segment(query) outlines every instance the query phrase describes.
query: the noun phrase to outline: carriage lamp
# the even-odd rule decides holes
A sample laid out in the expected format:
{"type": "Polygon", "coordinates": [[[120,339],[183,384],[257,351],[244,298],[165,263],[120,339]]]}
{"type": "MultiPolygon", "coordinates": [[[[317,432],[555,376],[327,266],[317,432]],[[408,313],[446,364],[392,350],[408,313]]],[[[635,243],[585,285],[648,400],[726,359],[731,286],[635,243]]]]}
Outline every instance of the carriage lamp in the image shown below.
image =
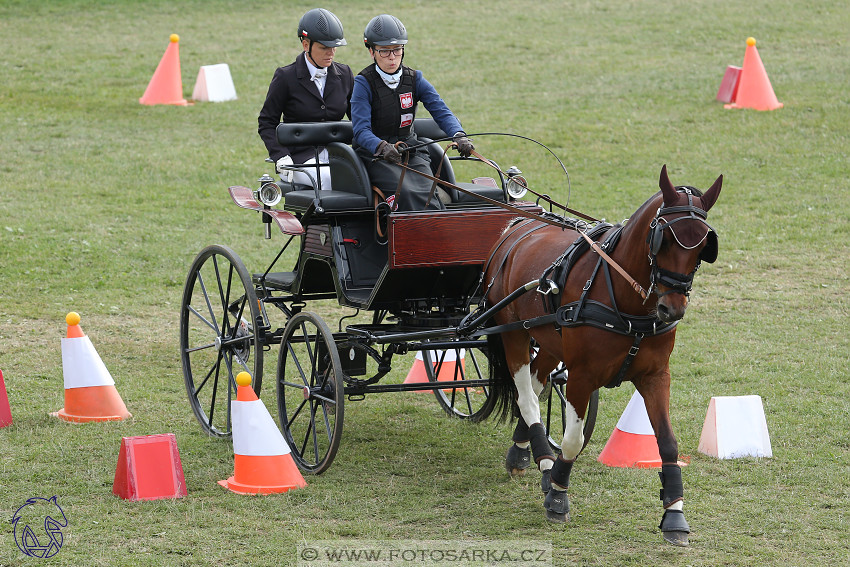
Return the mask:
{"type": "Polygon", "coordinates": [[[522,173],[517,166],[511,166],[506,172],[508,176],[507,187],[507,193],[514,200],[522,198],[527,193],[527,181],[520,174],[522,173]]]}
{"type": "Polygon", "coordinates": [[[270,207],[275,205],[280,202],[282,195],[280,187],[275,183],[273,178],[267,174],[263,174],[258,180],[260,187],[256,193],[256,198],[265,205],[270,207]]]}

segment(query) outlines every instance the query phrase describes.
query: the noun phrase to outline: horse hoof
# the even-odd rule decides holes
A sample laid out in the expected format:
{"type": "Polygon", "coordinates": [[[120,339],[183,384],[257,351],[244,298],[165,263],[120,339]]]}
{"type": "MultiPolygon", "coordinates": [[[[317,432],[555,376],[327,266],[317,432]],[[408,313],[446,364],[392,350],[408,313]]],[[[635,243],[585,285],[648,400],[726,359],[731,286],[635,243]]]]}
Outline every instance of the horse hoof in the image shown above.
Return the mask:
{"type": "Polygon", "coordinates": [[[569,513],[561,513],[545,510],[546,520],[552,523],[559,524],[563,524],[567,523],[570,519],[569,513]]]}
{"type": "Polygon", "coordinates": [[[544,509],[546,513],[546,519],[553,523],[566,523],[569,519],[570,507],[567,492],[553,489],[550,489],[544,500],[544,509]]]}
{"type": "Polygon", "coordinates": [[[513,477],[524,475],[527,468],[529,468],[531,461],[531,451],[527,448],[523,449],[518,447],[514,444],[509,449],[506,456],[505,465],[507,472],[513,477]]]}
{"type": "Polygon", "coordinates": [[[689,541],[688,532],[672,531],[668,532],[663,532],[663,537],[665,541],[673,545],[681,547],[689,547],[689,541]]]}

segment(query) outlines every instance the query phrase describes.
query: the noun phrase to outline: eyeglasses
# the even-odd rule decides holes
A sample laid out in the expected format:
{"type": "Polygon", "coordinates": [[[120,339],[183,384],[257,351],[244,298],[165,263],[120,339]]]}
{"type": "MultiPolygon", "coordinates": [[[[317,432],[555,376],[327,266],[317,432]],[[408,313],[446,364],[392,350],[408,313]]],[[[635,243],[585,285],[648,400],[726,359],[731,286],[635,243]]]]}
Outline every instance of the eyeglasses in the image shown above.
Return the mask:
{"type": "Polygon", "coordinates": [[[397,57],[403,56],[404,51],[404,47],[398,47],[391,49],[377,49],[374,51],[383,58],[388,58],[391,54],[397,57]]]}

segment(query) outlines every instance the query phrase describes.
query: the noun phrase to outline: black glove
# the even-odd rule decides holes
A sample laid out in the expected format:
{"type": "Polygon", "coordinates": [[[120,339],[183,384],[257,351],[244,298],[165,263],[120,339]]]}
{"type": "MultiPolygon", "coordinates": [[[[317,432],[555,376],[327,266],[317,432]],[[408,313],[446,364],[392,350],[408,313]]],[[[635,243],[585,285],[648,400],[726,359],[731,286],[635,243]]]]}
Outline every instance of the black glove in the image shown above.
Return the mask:
{"type": "Polygon", "coordinates": [[[466,136],[463,132],[459,132],[454,136],[453,141],[456,146],[459,153],[462,157],[469,157],[475,148],[473,144],[466,136]]]}
{"type": "Polygon", "coordinates": [[[397,164],[401,163],[401,155],[394,145],[391,144],[386,141],[381,141],[376,151],[375,156],[393,163],[397,164]]]}

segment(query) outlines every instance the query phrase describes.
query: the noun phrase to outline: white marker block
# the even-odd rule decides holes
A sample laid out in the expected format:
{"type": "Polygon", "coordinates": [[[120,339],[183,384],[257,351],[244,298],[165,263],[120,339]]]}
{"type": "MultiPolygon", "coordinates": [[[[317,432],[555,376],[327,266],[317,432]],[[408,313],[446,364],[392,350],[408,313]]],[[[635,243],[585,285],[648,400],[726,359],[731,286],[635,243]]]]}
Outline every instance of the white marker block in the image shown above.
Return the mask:
{"type": "Polygon", "coordinates": [[[745,457],[773,457],[761,396],[756,395],[746,396],[720,396],[711,398],[698,447],[699,452],[722,459],[731,459],[745,457]]]}
{"type": "Polygon", "coordinates": [[[192,97],[196,101],[219,102],[232,100],[236,100],[237,96],[230,72],[228,64],[224,63],[220,64],[202,66],[199,71],[192,97]]]}

